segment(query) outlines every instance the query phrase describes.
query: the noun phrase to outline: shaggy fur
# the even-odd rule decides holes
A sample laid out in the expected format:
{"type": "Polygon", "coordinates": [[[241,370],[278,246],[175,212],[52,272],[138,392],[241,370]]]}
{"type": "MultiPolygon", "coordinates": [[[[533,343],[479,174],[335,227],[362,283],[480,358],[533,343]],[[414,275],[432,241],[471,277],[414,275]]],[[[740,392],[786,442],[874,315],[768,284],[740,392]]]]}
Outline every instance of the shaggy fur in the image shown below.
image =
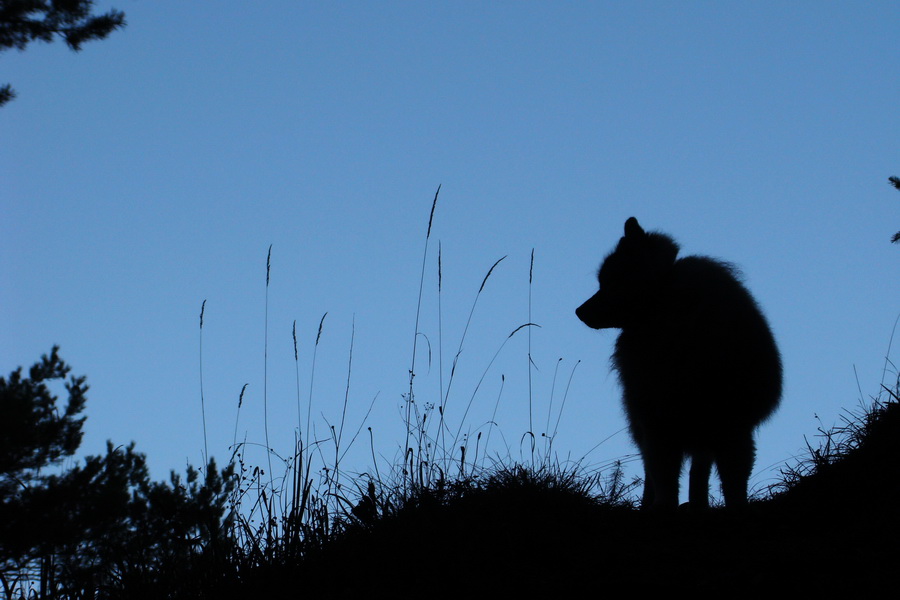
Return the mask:
{"type": "Polygon", "coordinates": [[[782,370],[779,352],[765,317],[731,265],[702,255],[677,258],[679,247],[669,235],[645,232],[632,216],[625,224],[625,234],[598,270],[599,291],[575,311],[578,317],[591,328],[621,328],[612,361],[623,389],[623,401],[633,439],[641,453],[645,469],[643,505],[674,509],[678,503],[679,479],[684,457],[691,457],[689,500],[691,508],[708,507],[710,467],[716,465],[727,507],[743,505],[747,500],[747,487],[755,456],[754,429],[771,415],[779,403],[782,385],[782,370]]]}

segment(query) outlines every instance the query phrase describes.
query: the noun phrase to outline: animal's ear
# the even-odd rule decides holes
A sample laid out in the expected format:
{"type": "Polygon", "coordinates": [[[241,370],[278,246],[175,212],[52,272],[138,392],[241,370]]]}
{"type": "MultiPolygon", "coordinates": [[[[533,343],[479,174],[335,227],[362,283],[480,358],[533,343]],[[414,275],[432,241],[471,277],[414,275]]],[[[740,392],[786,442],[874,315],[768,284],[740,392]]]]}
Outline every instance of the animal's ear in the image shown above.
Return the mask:
{"type": "Polygon", "coordinates": [[[624,227],[625,237],[637,239],[645,235],[645,232],[639,224],[635,217],[630,217],[625,223],[624,227]]]}

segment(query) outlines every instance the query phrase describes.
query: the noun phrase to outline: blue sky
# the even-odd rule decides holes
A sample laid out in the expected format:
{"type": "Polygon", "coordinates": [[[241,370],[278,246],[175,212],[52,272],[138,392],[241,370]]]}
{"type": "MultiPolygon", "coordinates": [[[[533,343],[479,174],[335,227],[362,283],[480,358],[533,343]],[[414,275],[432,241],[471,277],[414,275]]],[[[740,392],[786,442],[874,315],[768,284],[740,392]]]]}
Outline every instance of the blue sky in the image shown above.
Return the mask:
{"type": "MultiPolygon", "coordinates": [[[[555,416],[576,362],[554,446],[560,457],[596,466],[633,454],[608,359],[616,333],[591,331],[576,319],[573,309],[595,291],[595,270],[630,216],[678,238],[684,253],[710,254],[738,263],[769,319],[783,353],[786,385],[782,408],[760,431],[755,486],[766,485],[811,436],[878,390],[894,323],[900,313],[900,248],[888,240],[900,227],[900,196],[886,181],[900,172],[899,5],[891,2],[569,2],[216,3],[162,1],[102,3],[126,11],[128,27],[74,55],[59,43],[3,53],[0,77],[20,95],[0,111],[0,279],[0,363],[5,374],[60,345],[61,355],[91,382],[83,454],[135,440],[158,478],[202,459],[199,312],[205,298],[202,371],[210,453],[224,461],[234,434],[238,395],[248,385],[237,429],[251,441],[263,442],[263,392],[268,400],[270,445],[289,455],[299,419],[291,324],[297,322],[301,414],[309,400],[313,345],[320,319],[327,311],[312,385],[312,410],[319,438],[343,413],[351,338],[353,352],[344,441],[370,416],[342,467],[370,471],[372,460],[365,427],[371,427],[381,470],[394,460],[404,440],[401,397],[407,390],[426,226],[435,189],[442,184],[428,250],[417,359],[416,398],[423,404],[440,396],[440,347],[445,384],[476,293],[489,267],[504,255],[481,293],[459,360],[447,411],[454,426],[475,394],[462,431],[484,431],[497,406],[491,451],[517,456],[528,421],[527,331],[517,333],[490,362],[510,332],[528,321],[530,254],[534,250],[531,345],[535,366],[531,398],[535,434],[546,432],[548,405],[555,416]],[[268,361],[264,361],[267,250],[272,245],[268,308],[268,361]],[[442,252],[441,328],[438,323],[437,244],[442,252]]],[[[748,376],[735,366],[735,386],[748,376]]]]}

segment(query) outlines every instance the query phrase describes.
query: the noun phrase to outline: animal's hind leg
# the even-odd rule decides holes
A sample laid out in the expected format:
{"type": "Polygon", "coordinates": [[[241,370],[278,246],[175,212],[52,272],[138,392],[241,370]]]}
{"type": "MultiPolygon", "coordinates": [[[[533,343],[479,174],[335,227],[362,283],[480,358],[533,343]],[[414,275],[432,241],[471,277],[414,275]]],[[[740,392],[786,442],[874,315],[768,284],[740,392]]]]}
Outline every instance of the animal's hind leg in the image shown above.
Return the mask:
{"type": "Polygon", "coordinates": [[[755,446],[752,430],[744,432],[736,432],[728,437],[726,444],[717,451],[715,461],[722,484],[722,490],[727,508],[746,505],[747,501],[748,482],[755,459],[755,446]]]}
{"type": "Polygon", "coordinates": [[[691,509],[704,509],[709,507],[709,481],[713,460],[713,455],[708,452],[697,452],[692,454],[689,481],[689,503],[691,509]]]}
{"type": "Polygon", "coordinates": [[[644,487],[642,496],[641,507],[646,509],[653,505],[655,497],[653,485],[651,476],[645,460],[644,462],[645,466],[644,471],[644,487]]]}

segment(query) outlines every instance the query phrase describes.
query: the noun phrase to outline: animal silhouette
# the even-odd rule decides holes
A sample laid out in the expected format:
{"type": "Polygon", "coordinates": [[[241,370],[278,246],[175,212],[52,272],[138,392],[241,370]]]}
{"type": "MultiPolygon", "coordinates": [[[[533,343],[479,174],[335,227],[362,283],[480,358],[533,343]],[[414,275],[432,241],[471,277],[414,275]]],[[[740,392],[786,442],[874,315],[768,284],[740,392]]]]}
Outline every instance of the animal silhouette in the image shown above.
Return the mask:
{"type": "Polygon", "coordinates": [[[689,506],[702,509],[709,506],[709,476],[715,463],[727,508],[746,504],[748,483],[755,457],[754,429],[771,415],[780,401],[782,385],[781,358],[767,321],[748,290],[744,287],[734,266],[706,256],[678,257],[679,247],[668,234],[645,232],[633,216],[625,222],[624,235],[598,270],[599,291],[576,310],[577,317],[593,329],[614,328],[621,329],[611,361],[623,390],[623,402],[632,437],[641,454],[645,473],[642,507],[675,508],[678,504],[680,474],[685,458],[690,457],[689,506]]]}

